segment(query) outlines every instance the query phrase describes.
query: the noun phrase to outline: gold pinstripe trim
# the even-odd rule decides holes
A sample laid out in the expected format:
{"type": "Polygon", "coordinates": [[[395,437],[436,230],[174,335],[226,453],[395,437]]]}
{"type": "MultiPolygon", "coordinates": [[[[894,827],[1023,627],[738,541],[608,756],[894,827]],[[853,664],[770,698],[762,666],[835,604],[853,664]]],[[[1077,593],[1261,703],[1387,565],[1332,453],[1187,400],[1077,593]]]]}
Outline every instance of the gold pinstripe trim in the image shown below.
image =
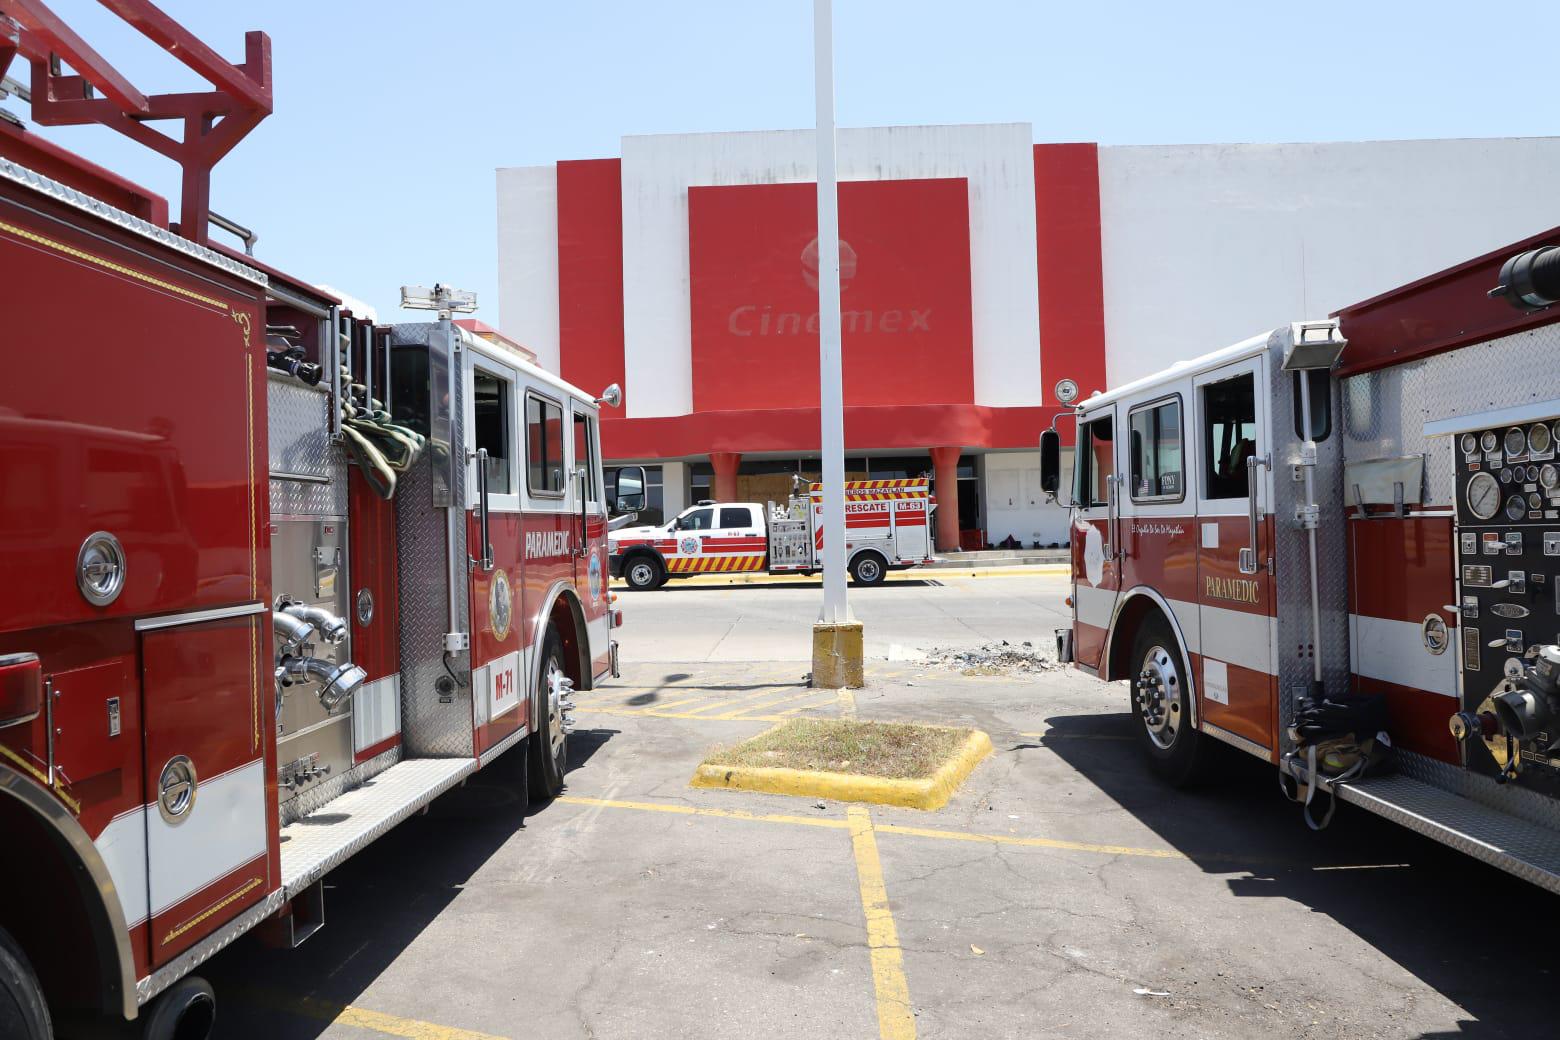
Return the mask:
{"type": "MultiPolygon", "coordinates": [[[[198,301],[225,311],[229,311],[229,305],[224,301],[198,293],[178,285],[54,240],[15,225],[0,220],[0,229],[11,233],[22,239],[72,257],[192,300],[198,301]]],[[[248,333],[246,328],[245,335],[247,345],[248,333]]]]}
{"type": "Polygon", "coordinates": [[[238,889],[189,920],[170,931],[162,941],[162,945],[167,945],[179,937],[264,883],[260,877],[253,877],[238,889]]]}
{"type": "Polygon", "coordinates": [[[81,803],[67,794],[56,785],[50,785],[47,775],[7,746],[0,744],[0,753],[44,786],[52,791],[74,814],[79,816],[81,811],[81,803]]]}

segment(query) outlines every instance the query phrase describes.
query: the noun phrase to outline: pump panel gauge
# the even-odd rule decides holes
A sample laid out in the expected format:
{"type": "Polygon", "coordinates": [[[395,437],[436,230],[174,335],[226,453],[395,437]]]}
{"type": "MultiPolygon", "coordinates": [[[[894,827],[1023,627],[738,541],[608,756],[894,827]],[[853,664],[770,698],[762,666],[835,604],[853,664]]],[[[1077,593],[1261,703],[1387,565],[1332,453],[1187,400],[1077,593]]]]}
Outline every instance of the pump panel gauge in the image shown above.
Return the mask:
{"type": "Polygon", "coordinates": [[[1505,467],[1500,470],[1499,478],[1502,483],[1511,483],[1513,479],[1513,469],[1510,467],[1505,467]]]}
{"type": "Polygon", "coordinates": [[[1467,433],[1462,435],[1460,442],[1462,452],[1466,455],[1472,455],[1477,451],[1478,443],[1477,437],[1471,433],[1467,433]]]}
{"type": "Polygon", "coordinates": [[[1496,478],[1487,472],[1482,471],[1474,474],[1467,485],[1466,500],[1469,509],[1473,516],[1481,520],[1488,520],[1495,516],[1501,505],[1501,490],[1496,478]]]}
{"type": "Polygon", "coordinates": [[[1508,518],[1515,521],[1525,519],[1527,511],[1527,500],[1523,494],[1513,494],[1506,500],[1505,511],[1508,518]]]}
{"type": "Polygon", "coordinates": [[[1494,431],[1487,431],[1481,435],[1480,443],[1482,448],[1487,453],[1495,451],[1499,443],[1499,439],[1494,431]]]}
{"type": "Polygon", "coordinates": [[[1524,431],[1516,427],[1511,427],[1506,433],[1504,439],[1504,452],[1509,456],[1525,454],[1527,445],[1527,439],[1524,431]]]}
{"type": "Polygon", "coordinates": [[[1529,428],[1527,438],[1528,448],[1532,454],[1546,454],[1551,451],[1552,443],[1550,427],[1543,423],[1535,423],[1529,428]]]}
{"type": "Polygon", "coordinates": [[[1552,491],[1560,484],[1560,470],[1553,464],[1545,464],[1539,469],[1538,482],[1544,489],[1552,491]]]}

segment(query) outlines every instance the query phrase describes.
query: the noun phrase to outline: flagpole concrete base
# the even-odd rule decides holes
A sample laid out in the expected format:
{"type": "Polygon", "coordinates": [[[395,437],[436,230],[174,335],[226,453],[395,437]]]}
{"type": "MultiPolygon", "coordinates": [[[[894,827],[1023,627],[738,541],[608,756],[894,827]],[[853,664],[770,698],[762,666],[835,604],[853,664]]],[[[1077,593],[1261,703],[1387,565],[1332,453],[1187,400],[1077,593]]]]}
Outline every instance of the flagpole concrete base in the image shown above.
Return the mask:
{"type": "Polygon", "coordinates": [[[825,689],[860,688],[864,685],[864,628],[860,621],[832,623],[819,621],[813,625],[812,659],[812,687],[825,689]]]}

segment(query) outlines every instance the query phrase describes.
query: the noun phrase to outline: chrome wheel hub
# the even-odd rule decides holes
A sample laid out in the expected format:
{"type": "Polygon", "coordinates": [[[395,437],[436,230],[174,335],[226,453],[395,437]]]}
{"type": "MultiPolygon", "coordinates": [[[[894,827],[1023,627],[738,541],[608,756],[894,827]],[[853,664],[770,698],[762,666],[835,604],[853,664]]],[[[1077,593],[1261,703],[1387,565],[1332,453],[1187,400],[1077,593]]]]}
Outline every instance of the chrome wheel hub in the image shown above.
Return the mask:
{"type": "Polygon", "coordinates": [[[573,712],[575,708],[573,699],[574,683],[554,660],[547,665],[546,681],[548,696],[548,733],[550,744],[550,752],[555,760],[562,761],[566,736],[574,730],[573,712]]]}
{"type": "Polygon", "coordinates": [[[1151,739],[1157,747],[1167,750],[1174,744],[1182,722],[1184,697],[1178,672],[1170,654],[1163,647],[1153,646],[1146,654],[1134,685],[1134,694],[1139,713],[1151,739]]]}
{"type": "Polygon", "coordinates": [[[638,586],[646,586],[652,581],[653,573],[649,563],[639,562],[632,565],[630,569],[631,584],[638,586]]]}

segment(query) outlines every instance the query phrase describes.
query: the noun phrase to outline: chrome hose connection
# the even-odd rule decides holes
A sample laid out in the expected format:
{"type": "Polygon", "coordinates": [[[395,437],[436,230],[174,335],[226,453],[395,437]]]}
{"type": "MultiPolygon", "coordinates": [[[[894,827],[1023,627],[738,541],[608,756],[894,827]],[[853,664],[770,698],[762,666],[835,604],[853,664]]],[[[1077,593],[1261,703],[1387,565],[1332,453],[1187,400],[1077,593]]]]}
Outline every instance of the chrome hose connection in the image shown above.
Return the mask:
{"type": "Polygon", "coordinates": [[[339,645],[346,639],[348,632],[348,624],[346,620],[320,608],[298,603],[284,602],[279,609],[285,614],[308,623],[313,626],[323,640],[333,646],[339,645]]]}
{"type": "Polygon", "coordinates": [[[314,624],[294,614],[279,610],[272,613],[274,633],[282,639],[282,646],[278,656],[291,654],[308,641],[317,632],[314,624]]]}
{"type": "Polygon", "coordinates": [[[366,679],[366,672],[360,667],[350,662],[339,664],[313,657],[297,657],[289,656],[283,658],[277,669],[284,685],[311,682],[318,684],[318,694],[321,704],[329,711],[356,692],[366,679]]]}

